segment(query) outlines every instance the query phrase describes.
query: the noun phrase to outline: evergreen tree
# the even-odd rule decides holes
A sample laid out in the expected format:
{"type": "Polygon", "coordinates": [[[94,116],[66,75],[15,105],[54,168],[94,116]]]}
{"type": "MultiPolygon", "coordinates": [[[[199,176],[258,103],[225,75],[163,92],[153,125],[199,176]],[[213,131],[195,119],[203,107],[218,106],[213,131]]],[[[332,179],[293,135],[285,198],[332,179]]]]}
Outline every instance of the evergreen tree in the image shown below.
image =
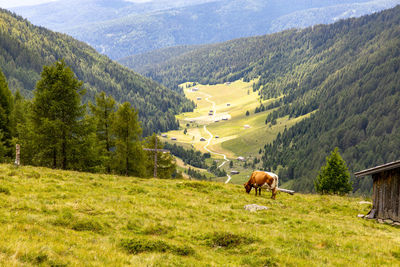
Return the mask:
{"type": "Polygon", "coordinates": [[[36,86],[32,107],[32,118],[36,156],[36,162],[42,165],[52,166],[54,168],[60,167],[63,169],[71,168],[74,162],[69,162],[69,159],[77,161],[80,158],[72,153],[82,153],[86,148],[76,149],[76,146],[82,145],[82,141],[87,133],[87,126],[82,118],[85,112],[85,108],[81,103],[81,95],[83,95],[82,82],[77,79],[71,69],[69,69],[63,60],[55,62],[52,66],[44,66],[41,77],[36,86]]]}
{"type": "Polygon", "coordinates": [[[12,128],[12,124],[11,119],[10,121],[13,105],[13,100],[11,92],[8,87],[6,79],[0,68],[0,134],[1,132],[0,141],[0,146],[4,147],[1,149],[3,152],[0,151],[0,162],[4,156],[11,156],[11,152],[10,147],[11,149],[12,128]]]}
{"type": "MultiPolygon", "coordinates": [[[[176,173],[176,163],[174,157],[169,153],[157,152],[157,178],[172,178],[174,173],[176,173]]],[[[156,152],[150,151],[146,151],[146,177],[153,177],[154,165],[154,153],[156,152]]],[[[155,134],[145,139],[144,147],[149,148],[155,148],[155,140],[157,137],[157,149],[162,149],[163,145],[162,144],[155,134]]]]}
{"type": "Polygon", "coordinates": [[[13,143],[21,145],[21,150],[20,159],[22,164],[33,164],[32,160],[35,154],[36,149],[34,147],[33,127],[30,119],[31,113],[31,101],[27,100],[17,91],[14,96],[14,106],[12,114],[13,130],[14,134],[13,143]]]}
{"type": "Polygon", "coordinates": [[[112,134],[111,128],[113,119],[115,115],[116,106],[116,102],[112,96],[108,96],[103,92],[102,92],[96,96],[96,105],[89,104],[96,128],[97,142],[99,146],[101,157],[108,173],[111,171],[111,167],[110,163],[112,151],[115,145],[114,138],[112,134]]]}
{"type": "Polygon", "coordinates": [[[142,130],[138,118],[138,113],[127,101],[118,108],[112,128],[116,139],[116,147],[114,164],[114,168],[118,173],[140,177],[145,176],[145,170],[144,153],[140,141],[142,130]]]}
{"type": "Polygon", "coordinates": [[[350,180],[350,174],[344,160],[343,160],[338,151],[336,147],[329,157],[326,158],[326,165],[322,167],[318,176],[314,183],[316,191],[323,194],[327,193],[340,194],[344,194],[349,192],[353,189],[350,180]]]}

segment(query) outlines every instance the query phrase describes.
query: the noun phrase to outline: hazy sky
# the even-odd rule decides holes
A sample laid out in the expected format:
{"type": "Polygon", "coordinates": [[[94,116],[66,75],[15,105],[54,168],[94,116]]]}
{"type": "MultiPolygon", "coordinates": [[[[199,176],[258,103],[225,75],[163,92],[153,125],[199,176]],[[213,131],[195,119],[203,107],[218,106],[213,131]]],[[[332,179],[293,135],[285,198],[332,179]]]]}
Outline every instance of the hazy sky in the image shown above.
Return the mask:
{"type": "MultiPolygon", "coordinates": [[[[35,5],[50,2],[57,1],[55,0],[0,0],[0,7],[5,8],[9,8],[13,7],[31,5],[35,5]]],[[[153,0],[128,0],[126,1],[135,2],[148,2],[153,0]]],[[[81,0],[83,1],[85,0],[81,0]]]]}

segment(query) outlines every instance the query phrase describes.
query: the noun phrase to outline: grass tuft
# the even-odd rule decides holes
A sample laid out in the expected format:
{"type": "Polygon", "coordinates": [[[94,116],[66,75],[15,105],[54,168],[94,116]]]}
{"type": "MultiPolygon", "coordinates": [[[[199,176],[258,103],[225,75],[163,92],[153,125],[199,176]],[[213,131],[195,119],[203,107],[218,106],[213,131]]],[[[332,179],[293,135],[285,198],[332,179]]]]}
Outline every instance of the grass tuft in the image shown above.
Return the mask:
{"type": "Polygon", "coordinates": [[[0,187],[0,193],[7,194],[5,195],[10,195],[11,194],[9,189],[5,187],[1,186],[0,187]]]}
{"type": "Polygon", "coordinates": [[[255,239],[254,239],[250,237],[232,233],[228,232],[214,232],[214,233],[206,235],[207,244],[211,246],[216,247],[230,248],[237,247],[244,244],[250,244],[255,242],[255,239]]]}
{"type": "Polygon", "coordinates": [[[167,226],[162,224],[152,224],[145,226],[143,230],[143,234],[150,235],[164,235],[175,229],[175,228],[171,226],[167,226]]]}
{"type": "Polygon", "coordinates": [[[71,229],[75,230],[76,231],[91,231],[97,233],[102,233],[104,230],[104,228],[102,224],[96,220],[95,219],[83,218],[85,219],[81,219],[72,224],[71,229]]]}
{"type": "Polygon", "coordinates": [[[169,244],[161,240],[157,240],[135,239],[125,239],[120,242],[121,247],[126,251],[131,254],[137,254],[145,252],[149,252],[172,253],[181,256],[186,256],[193,255],[194,251],[191,247],[187,246],[177,246],[169,244]]]}

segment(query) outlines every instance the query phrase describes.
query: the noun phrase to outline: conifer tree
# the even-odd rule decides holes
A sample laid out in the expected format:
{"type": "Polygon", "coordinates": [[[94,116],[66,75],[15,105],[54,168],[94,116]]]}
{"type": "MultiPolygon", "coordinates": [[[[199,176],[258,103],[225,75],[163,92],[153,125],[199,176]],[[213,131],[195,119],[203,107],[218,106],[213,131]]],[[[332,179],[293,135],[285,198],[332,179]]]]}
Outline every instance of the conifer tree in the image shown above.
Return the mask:
{"type": "Polygon", "coordinates": [[[112,127],[115,138],[116,147],[113,164],[115,171],[121,174],[130,175],[140,177],[145,176],[145,159],[140,140],[142,130],[138,118],[138,113],[135,109],[131,107],[130,103],[126,102],[118,107],[112,127]]]}
{"type": "Polygon", "coordinates": [[[10,119],[11,114],[13,105],[12,101],[13,101],[12,95],[7,83],[6,78],[0,68],[0,135],[1,133],[0,140],[0,146],[3,148],[0,148],[0,161],[2,161],[4,156],[10,156],[11,141],[12,135],[12,123],[10,119]]]}
{"type": "Polygon", "coordinates": [[[346,194],[352,190],[352,186],[350,180],[350,174],[347,167],[345,162],[340,155],[337,146],[328,158],[326,158],[326,165],[321,167],[320,173],[314,183],[316,191],[322,194],[346,194]]]}
{"type": "Polygon", "coordinates": [[[112,170],[110,165],[112,150],[115,145],[114,137],[113,137],[111,128],[116,108],[116,102],[112,96],[108,96],[103,92],[102,92],[96,96],[96,104],[94,105],[90,103],[89,106],[94,118],[95,123],[97,140],[99,147],[103,163],[108,173],[112,170]]]}
{"type": "Polygon", "coordinates": [[[41,77],[36,86],[32,107],[32,117],[35,148],[37,152],[36,161],[40,164],[65,169],[70,168],[75,163],[80,160],[78,156],[72,153],[81,153],[84,149],[81,150],[76,148],[85,138],[87,128],[83,120],[85,108],[81,103],[81,96],[84,92],[82,88],[82,82],[77,79],[71,69],[69,69],[63,60],[55,62],[52,66],[44,66],[41,77]],[[69,162],[71,160],[75,162],[69,162]]]}
{"type": "Polygon", "coordinates": [[[32,124],[30,119],[31,109],[31,101],[27,100],[21,95],[17,90],[14,96],[14,100],[12,116],[12,125],[14,134],[13,139],[13,143],[21,145],[21,150],[20,159],[22,164],[32,164],[32,160],[35,154],[35,150],[33,144],[33,130],[32,124]]]}

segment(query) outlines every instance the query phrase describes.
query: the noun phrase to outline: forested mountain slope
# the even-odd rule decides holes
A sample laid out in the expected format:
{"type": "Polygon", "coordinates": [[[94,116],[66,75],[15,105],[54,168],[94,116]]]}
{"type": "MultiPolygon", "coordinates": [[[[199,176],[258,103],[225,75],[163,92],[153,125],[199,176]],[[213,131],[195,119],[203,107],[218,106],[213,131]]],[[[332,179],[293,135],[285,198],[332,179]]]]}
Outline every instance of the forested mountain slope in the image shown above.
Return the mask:
{"type": "Polygon", "coordinates": [[[100,52],[116,59],[157,49],[179,45],[214,43],[230,40],[235,38],[252,36],[270,33],[293,27],[304,27],[320,23],[332,23],[338,19],[364,15],[400,4],[400,0],[321,0],[317,1],[303,0],[204,0],[178,1],[154,0],[137,3],[120,0],[97,0],[81,1],[60,0],[43,5],[28,7],[14,8],[13,11],[28,18],[34,23],[51,29],[63,32],[88,43],[100,52]]]}
{"type": "Polygon", "coordinates": [[[179,93],[166,88],[149,79],[145,78],[101,55],[89,46],[66,35],[50,31],[42,27],[36,27],[20,17],[0,8],[0,67],[6,76],[9,83],[10,89],[14,91],[18,89],[26,96],[30,96],[40,76],[43,66],[52,64],[56,60],[63,58],[72,69],[78,78],[83,81],[87,92],[85,96],[86,100],[92,99],[96,93],[103,91],[112,96],[120,103],[127,101],[133,104],[138,110],[145,136],[155,131],[163,131],[176,128],[177,124],[174,114],[193,108],[193,104],[187,100],[179,93]]]}
{"type": "Polygon", "coordinates": [[[126,57],[118,60],[118,62],[139,73],[145,73],[149,70],[151,70],[154,66],[170,60],[170,59],[175,58],[194,50],[200,49],[203,45],[185,45],[181,46],[177,46],[159,49],[141,54],[126,57]]]}
{"type": "MultiPolygon", "coordinates": [[[[260,90],[261,97],[285,96],[273,105],[276,109],[270,117],[266,118],[266,123],[273,123],[276,118],[287,116],[298,116],[314,111],[312,116],[279,135],[274,143],[265,145],[263,160],[265,169],[279,171],[282,181],[294,180],[291,185],[294,190],[311,191],[313,187],[313,181],[329,152],[337,145],[349,165],[351,172],[400,158],[400,90],[400,5],[390,10],[356,19],[343,20],[331,25],[321,25],[301,30],[292,30],[260,37],[236,40],[221,44],[210,46],[185,54],[155,68],[146,74],[165,84],[176,84],[186,81],[194,81],[202,83],[218,83],[243,78],[248,81],[259,76],[259,82],[254,85],[254,90],[260,90]]],[[[354,180],[355,189],[365,192],[370,190],[368,180],[354,180]]]]}

